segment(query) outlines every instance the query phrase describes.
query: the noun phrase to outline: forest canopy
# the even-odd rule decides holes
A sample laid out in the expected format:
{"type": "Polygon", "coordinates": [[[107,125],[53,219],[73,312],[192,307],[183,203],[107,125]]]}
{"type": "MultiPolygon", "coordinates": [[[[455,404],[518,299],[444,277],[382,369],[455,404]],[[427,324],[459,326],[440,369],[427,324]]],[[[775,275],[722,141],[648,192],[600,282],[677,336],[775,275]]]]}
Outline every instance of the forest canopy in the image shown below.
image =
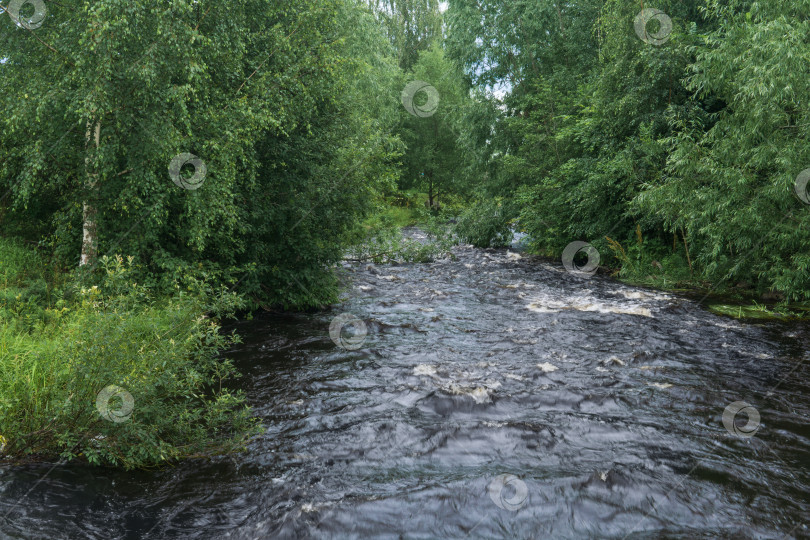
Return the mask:
{"type": "Polygon", "coordinates": [[[589,241],[602,253],[602,261],[622,268],[622,274],[662,284],[661,273],[675,280],[702,280],[714,288],[742,283],[761,291],[774,290],[791,300],[810,298],[809,211],[803,172],[810,167],[810,1],[662,1],[652,6],[610,0],[502,2],[453,0],[447,14],[447,49],[479,90],[508,84],[492,137],[485,181],[480,187],[484,207],[494,198],[502,198],[506,212],[487,214],[496,220],[517,219],[532,239],[534,250],[557,256],[572,241],[589,241]]]}
{"type": "Polygon", "coordinates": [[[809,297],[808,210],[801,174],[810,167],[807,139],[810,122],[810,1],[662,1],[652,7],[610,0],[504,2],[460,0],[303,1],[292,4],[254,0],[147,2],[26,2],[27,14],[3,16],[0,38],[2,129],[0,139],[3,232],[35,239],[59,267],[87,266],[102,255],[132,255],[145,266],[146,278],[158,285],[184,275],[201,275],[233,285],[257,301],[290,309],[324,305],[334,300],[338,285],[332,268],[363,233],[363,223],[395,199],[419,206],[411,194],[424,194],[426,207],[451,219],[464,209],[456,235],[479,245],[502,245],[516,228],[528,233],[532,251],[557,257],[572,241],[588,241],[600,252],[603,265],[638,279],[748,286],[759,292],[774,290],[790,301],[809,297]],[[437,93],[435,112],[421,117],[402,106],[402,90],[416,80],[437,93]]]}
{"type": "Polygon", "coordinates": [[[42,236],[60,264],[77,266],[80,252],[87,259],[119,253],[136,256],[159,279],[195,272],[194,266],[241,279],[241,290],[289,306],[318,305],[332,298],[334,283],[327,266],[340,259],[347,234],[369,210],[377,192],[396,180],[400,146],[395,132],[398,77],[390,48],[367,9],[345,0],[284,3],[249,0],[228,2],[173,1],[168,3],[111,1],[48,3],[46,23],[32,31],[4,16],[0,35],[2,130],[0,137],[0,183],[3,187],[4,230],[16,227],[31,237],[42,236]],[[189,175],[194,190],[169,178],[172,165],[187,166],[174,176],[189,175]]]}

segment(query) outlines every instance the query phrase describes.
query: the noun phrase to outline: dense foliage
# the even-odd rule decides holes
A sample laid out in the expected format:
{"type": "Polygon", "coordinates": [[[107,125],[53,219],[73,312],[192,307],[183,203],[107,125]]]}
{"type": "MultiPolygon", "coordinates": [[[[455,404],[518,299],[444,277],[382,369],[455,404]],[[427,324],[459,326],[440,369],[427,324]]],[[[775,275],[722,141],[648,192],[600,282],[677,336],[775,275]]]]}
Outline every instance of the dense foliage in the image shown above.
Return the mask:
{"type": "Polygon", "coordinates": [[[385,39],[368,12],[349,0],[307,1],[293,4],[250,0],[215,2],[176,0],[166,3],[106,1],[48,3],[48,16],[41,27],[30,31],[4,16],[0,21],[0,73],[0,175],[7,226],[25,225],[30,236],[45,236],[62,263],[75,266],[82,251],[82,222],[87,235],[88,207],[94,222],[98,254],[122,253],[137,256],[154,277],[168,283],[177,275],[191,273],[200,262],[209,272],[223,271],[242,280],[241,291],[286,306],[320,305],[333,298],[334,288],[327,266],[340,258],[346,235],[370,209],[375,191],[396,180],[397,139],[393,132],[398,104],[397,74],[385,39]],[[168,171],[174,156],[190,152],[204,162],[207,172],[199,189],[186,190],[173,183],[168,171]]]}
{"type": "MultiPolygon", "coordinates": [[[[441,204],[443,194],[457,193],[466,187],[468,179],[461,173],[464,154],[458,141],[459,133],[458,126],[470,101],[465,95],[465,88],[460,74],[453,64],[446,59],[442,50],[437,44],[431,49],[421,54],[412,74],[412,79],[428,82],[435,90],[438,101],[431,116],[423,117],[410,114],[403,109],[401,135],[408,149],[402,160],[403,168],[399,187],[405,190],[417,187],[427,194],[427,204],[434,207],[441,204]]],[[[428,97],[423,92],[416,95],[417,105],[421,105],[420,98],[427,107],[428,97]]]]}
{"type": "Polygon", "coordinates": [[[9,460],[70,458],[79,457],[90,463],[136,468],[149,466],[187,457],[240,450],[258,427],[244,403],[244,396],[226,387],[237,374],[231,362],[219,358],[219,352],[238,340],[237,336],[224,335],[210,315],[225,315],[243,306],[237,295],[191,280],[180,286],[173,298],[157,298],[151,289],[133,281],[134,269],[131,261],[105,258],[99,262],[105,276],[97,286],[82,287],[70,282],[52,283],[45,298],[37,296],[44,278],[37,270],[43,263],[26,247],[14,242],[0,241],[0,253],[3,257],[3,305],[0,309],[0,435],[4,444],[0,454],[9,460]],[[127,411],[122,392],[113,392],[106,401],[100,398],[107,387],[124,389],[132,400],[127,411]]]}
{"type": "Polygon", "coordinates": [[[385,35],[394,48],[399,66],[405,71],[412,71],[422,52],[428,50],[442,38],[442,18],[439,6],[439,0],[368,0],[376,19],[380,22],[385,35]]]}
{"type": "MultiPolygon", "coordinates": [[[[481,90],[507,84],[502,116],[495,124],[486,194],[515,200],[513,217],[530,233],[536,250],[557,255],[572,240],[593,242],[607,262],[611,252],[626,273],[655,280],[676,276],[707,280],[714,286],[747,281],[762,290],[773,288],[793,299],[810,297],[808,277],[808,207],[794,195],[794,181],[810,164],[807,141],[810,110],[807,69],[810,52],[810,3],[778,1],[662,1],[654,5],[672,21],[672,30],[662,42],[640,39],[633,23],[642,6],[613,0],[575,2],[544,0],[510,3],[451,0],[449,12],[448,48],[481,90]]],[[[663,28],[655,19],[646,28],[653,36],[663,28]]]]}

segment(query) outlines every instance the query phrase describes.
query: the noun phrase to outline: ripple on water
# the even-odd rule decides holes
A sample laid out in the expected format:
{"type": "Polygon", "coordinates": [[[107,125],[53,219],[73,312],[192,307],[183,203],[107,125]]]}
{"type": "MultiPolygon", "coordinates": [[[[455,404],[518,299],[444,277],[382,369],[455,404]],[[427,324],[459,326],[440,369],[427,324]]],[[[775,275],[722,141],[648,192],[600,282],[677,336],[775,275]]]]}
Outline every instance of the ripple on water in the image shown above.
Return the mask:
{"type": "Polygon", "coordinates": [[[803,537],[810,508],[808,471],[810,393],[806,326],[777,323],[751,326],[705,312],[696,304],[668,294],[632,288],[597,275],[587,281],[572,277],[559,266],[530,256],[461,246],[452,258],[425,265],[376,266],[344,264],[353,282],[334,313],[261,316],[232,325],[245,340],[230,353],[245,374],[240,384],[268,429],[245,453],[204,463],[183,463],[169,470],[120,473],[72,466],[58,467],[38,484],[42,471],[5,471],[0,478],[0,515],[33,489],[0,526],[4,534],[21,539],[38,530],[43,537],[255,538],[444,538],[803,537]],[[364,320],[369,331],[363,347],[353,351],[336,348],[328,336],[331,318],[346,311],[364,320]],[[725,407],[736,401],[747,401],[760,412],[761,424],[755,436],[743,439],[726,431],[722,419],[725,407]]]}

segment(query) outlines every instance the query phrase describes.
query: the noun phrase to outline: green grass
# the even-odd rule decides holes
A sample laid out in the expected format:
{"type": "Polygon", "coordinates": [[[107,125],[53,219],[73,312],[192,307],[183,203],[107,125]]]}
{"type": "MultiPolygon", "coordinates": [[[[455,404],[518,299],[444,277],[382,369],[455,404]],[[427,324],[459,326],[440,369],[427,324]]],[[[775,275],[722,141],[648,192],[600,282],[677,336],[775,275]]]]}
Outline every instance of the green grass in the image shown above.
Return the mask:
{"type": "Polygon", "coordinates": [[[413,208],[394,206],[385,206],[378,216],[381,219],[389,220],[392,225],[399,228],[418,225],[422,219],[421,214],[417,209],[413,208]]]}
{"type": "Polygon", "coordinates": [[[772,309],[767,306],[754,302],[750,304],[707,303],[707,306],[709,310],[715,313],[741,319],[756,319],[771,320],[775,319],[779,320],[791,318],[789,313],[778,310],[772,309]]]}
{"type": "Polygon", "coordinates": [[[18,462],[64,458],[127,468],[149,467],[184,458],[231,452],[242,448],[248,438],[257,432],[258,424],[244,404],[244,396],[226,386],[238,374],[230,362],[220,358],[220,352],[239,339],[221,334],[218,323],[206,313],[232,311],[242,306],[242,299],[224,291],[213,291],[203,283],[188,282],[171,297],[154,297],[151,290],[134,281],[134,265],[119,258],[104,260],[98,285],[83,285],[56,274],[45,282],[44,261],[32,250],[15,241],[0,239],[0,358],[0,440],[5,444],[0,459],[18,462]],[[126,390],[110,399],[109,406],[97,404],[99,393],[110,386],[126,390]],[[132,396],[133,408],[120,422],[115,421],[125,403],[121,396],[132,396]]]}

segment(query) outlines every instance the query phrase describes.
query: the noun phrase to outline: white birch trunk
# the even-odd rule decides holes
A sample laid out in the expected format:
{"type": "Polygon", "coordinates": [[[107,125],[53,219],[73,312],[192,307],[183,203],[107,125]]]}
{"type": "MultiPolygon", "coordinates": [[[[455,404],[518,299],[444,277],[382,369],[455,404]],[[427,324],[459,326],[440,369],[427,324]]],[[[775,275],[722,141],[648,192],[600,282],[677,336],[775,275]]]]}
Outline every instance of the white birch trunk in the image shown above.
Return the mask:
{"type": "Polygon", "coordinates": [[[92,121],[87,122],[86,140],[87,144],[86,151],[85,166],[86,164],[87,185],[90,191],[90,200],[83,203],[83,234],[80,267],[95,262],[97,251],[96,208],[92,201],[97,188],[97,174],[90,171],[90,150],[91,136],[93,136],[96,151],[100,145],[100,133],[101,125],[100,121],[95,124],[94,129],[92,121]]]}

